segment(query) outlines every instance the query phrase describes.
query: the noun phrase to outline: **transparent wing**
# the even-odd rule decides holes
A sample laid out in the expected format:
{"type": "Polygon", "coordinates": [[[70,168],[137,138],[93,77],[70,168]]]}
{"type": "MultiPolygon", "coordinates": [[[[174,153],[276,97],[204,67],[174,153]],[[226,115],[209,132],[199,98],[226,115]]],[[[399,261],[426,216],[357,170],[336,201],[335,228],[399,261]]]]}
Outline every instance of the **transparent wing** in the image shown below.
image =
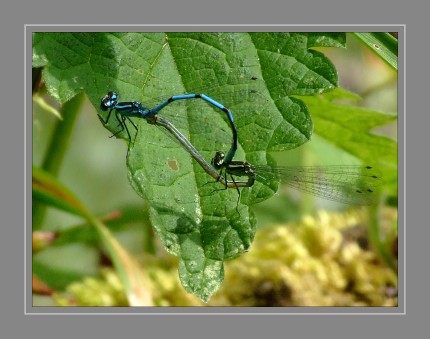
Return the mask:
{"type": "Polygon", "coordinates": [[[278,179],[287,185],[301,191],[309,193],[330,200],[337,201],[348,204],[361,205],[370,205],[374,203],[376,198],[375,187],[383,184],[382,177],[382,173],[378,170],[370,166],[341,166],[280,167],[258,166],[254,166],[257,175],[256,179],[260,181],[278,179]]]}

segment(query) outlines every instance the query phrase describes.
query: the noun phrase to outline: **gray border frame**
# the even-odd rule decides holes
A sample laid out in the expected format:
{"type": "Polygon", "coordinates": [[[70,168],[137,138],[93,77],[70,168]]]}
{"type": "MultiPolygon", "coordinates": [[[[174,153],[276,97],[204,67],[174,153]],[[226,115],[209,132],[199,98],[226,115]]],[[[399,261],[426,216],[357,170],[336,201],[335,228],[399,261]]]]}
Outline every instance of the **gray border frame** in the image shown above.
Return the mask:
{"type": "Polygon", "coordinates": [[[406,174],[405,165],[405,148],[406,126],[405,116],[406,108],[405,67],[406,63],[405,50],[406,25],[353,25],[349,26],[343,25],[213,25],[113,25],[108,26],[98,25],[83,26],[79,25],[25,25],[25,86],[24,90],[25,104],[25,131],[24,138],[26,155],[24,160],[25,170],[25,192],[26,198],[24,203],[25,215],[25,238],[24,253],[25,279],[24,302],[25,314],[141,314],[185,314],[189,315],[210,314],[236,315],[241,314],[266,315],[287,314],[313,315],[318,314],[324,315],[387,314],[406,314],[406,269],[405,265],[406,237],[405,227],[406,221],[405,178],[406,174]],[[125,308],[77,307],[70,308],[54,307],[33,307],[31,297],[31,264],[31,250],[26,250],[31,242],[31,213],[29,209],[31,205],[31,154],[27,154],[31,147],[31,137],[26,137],[32,129],[31,116],[32,109],[31,92],[31,33],[40,31],[55,31],[60,32],[83,31],[92,31],[96,32],[115,31],[125,32],[134,31],[150,32],[169,31],[232,31],[236,32],[283,31],[312,31],[366,32],[370,31],[381,32],[399,32],[398,112],[398,154],[399,163],[404,166],[398,166],[399,192],[399,281],[399,307],[296,307],[292,308],[280,307],[266,307],[262,308],[246,307],[132,307],[125,308]]]}

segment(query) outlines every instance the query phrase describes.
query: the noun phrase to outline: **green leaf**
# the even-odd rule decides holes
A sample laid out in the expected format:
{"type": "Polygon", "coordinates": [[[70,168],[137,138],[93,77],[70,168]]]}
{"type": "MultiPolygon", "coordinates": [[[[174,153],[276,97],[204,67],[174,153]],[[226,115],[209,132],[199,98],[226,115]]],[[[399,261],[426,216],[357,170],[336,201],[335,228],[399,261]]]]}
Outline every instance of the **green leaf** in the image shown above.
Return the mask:
{"type": "Polygon", "coordinates": [[[375,32],[371,33],[354,33],[358,38],[376,54],[396,71],[398,70],[398,43],[397,39],[388,33],[380,32],[375,32]]]}
{"type": "MultiPolygon", "coordinates": [[[[253,163],[264,164],[272,161],[267,152],[292,149],[308,141],[312,134],[313,124],[306,105],[291,95],[316,95],[336,88],[338,81],[336,69],[323,54],[309,48],[323,46],[344,47],[345,34],[341,33],[43,33],[33,36],[33,66],[44,66],[43,78],[50,94],[61,103],[84,90],[95,107],[99,107],[100,99],[110,90],[118,91],[123,101],[137,100],[151,107],[148,102],[152,100],[157,104],[173,95],[208,88],[206,93],[231,109],[239,132],[239,145],[237,159],[245,159],[253,163]],[[255,99],[248,100],[249,90],[256,90],[255,99]],[[163,99],[153,99],[164,95],[163,99]]],[[[150,217],[154,227],[167,250],[181,259],[179,272],[181,280],[186,289],[206,301],[216,291],[223,279],[223,261],[234,258],[249,249],[255,234],[255,218],[249,206],[272,196],[278,187],[276,181],[266,186],[258,183],[249,189],[242,189],[240,203],[235,189],[225,190],[204,172],[188,153],[153,126],[141,120],[134,122],[139,126],[137,136],[130,145],[127,160],[130,181],[136,192],[151,203],[150,217]]],[[[223,112],[196,102],[194,106],[176,102],[163,109],[162,115],[177,126],[208,162],[217,150],[227,150],[231,143],[231,133],[223,112]]],[[[118,132],[118,122],[113,117],[106,126],[113,133],[118,132]]],[[[125,131],[116,136],[127,138],[125,131]]],[[[99,111],[105,118],[107,113],[99,111]]]]}
{"type": "Polygon", "coordinates": [[[372,133],[372,129],[397,120],[397,116],[393,114],[385,114],[374,110],[337,103],[339,101],[352,100],[356,101],[360,98],[351,93],[339,88],[334,91],[319,96],[307,97],[301,97],[311,112],[315,122],[315,133],[324,138],[339,148],[344,150],[362,160],[363,164],[370,165],[378,168],[383,172],[385,187],[390,189],[394,195],[397,195],[397,143],[392,139],[372,133]]]}
{"type": "Polygon", "coordinates": [[[85,208],[81,203],[74,195],[74,194],[63,185],[55,178],[51,174],[40,169],[33,165],[32,172],[32,187],[33,203],[35,198],[46,204],[53,206],[64,211],[72,213],[81,216],[85,216],[87,212],[85,208]]]}

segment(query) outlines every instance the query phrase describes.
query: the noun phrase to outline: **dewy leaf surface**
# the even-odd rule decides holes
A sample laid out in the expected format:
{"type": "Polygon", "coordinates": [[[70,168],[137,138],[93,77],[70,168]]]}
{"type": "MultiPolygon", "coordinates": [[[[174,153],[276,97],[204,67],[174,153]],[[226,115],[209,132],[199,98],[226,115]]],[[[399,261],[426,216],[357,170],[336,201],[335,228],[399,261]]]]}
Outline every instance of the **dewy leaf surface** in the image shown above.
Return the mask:
{"type": "MultiPolygon", "coordinates": [[[[80,92],[85,91],[95,107],[99,107],[100,99],[110,90],[118,91],[121,101],[139,101],[151,108],[150,102],[157,104],[171,96],[187,92],[202,91],[232,109],[239,132],[239,149],[235,158],[262,165],[272,161],[267,152],[294,148],[308,141],[312,135],[313,125],[309,112],[303,101],[290,95],[313,95],[334,89],[337,85],[337,73],[331,62],[321,53],[309,48],[321,46],[344,47],[345,35],[340,33],[40,33],[33,36],[33,66],[44,67],[43,77],[50,94],[62,104],[80,92]],[[252,99],[249,93],[256,93],[252,99]]],[[[135,138],[130,144],[127,160],[130,181],[136,192],[151,203],[151,219],[154,227],[167,250],[181,259],[179,269],[181,281],[187,290],[207,301],[223,281],[223,261],[234,258],[247,250],[251,244],[255,233],[255,219],[248,206],[269,198],[277,189],[277,182],[263,184],[257,183],[251,188],[242,189],[239,205],[236,189],[225,190],[203,171],[187,152],[158,129],[141,119],[133,119],[139,128],[135,138]]],[[[205,159],[209,161],[217,150],[227,151],[231,145],[232,134],[223,112],[195,99],[193,103],[177,101],[167,106],[160,114],[180,129],[205,159]]],[[[113,116],[106,127],[113,133],[118,132],[118,123],[113,116]]],[[[127,138],[125,131],[116,136],[127,138]]],[[[129,130],[135,135],[133,127],[129,124],[129,130]]],[[[107,112],[99,111],[105,118],[107,112]]]]}

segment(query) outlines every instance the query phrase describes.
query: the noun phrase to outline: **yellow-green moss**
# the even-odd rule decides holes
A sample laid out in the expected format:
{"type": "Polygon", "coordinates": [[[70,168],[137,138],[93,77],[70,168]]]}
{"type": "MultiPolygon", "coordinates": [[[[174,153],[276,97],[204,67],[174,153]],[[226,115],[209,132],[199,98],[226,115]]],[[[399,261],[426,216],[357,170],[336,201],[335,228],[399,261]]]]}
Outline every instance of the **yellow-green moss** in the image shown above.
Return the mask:
{"type": "MultiPolygon", "coordinates": [[[[196,297],[185,292],[179,281],[176,258],[170,257],[159,258],[145,257],[143,265],[152,283],[151,292],[156,306],[397,306],[397,299],[386,295],[387,289],[397,286],[397,277],[395,272],[380,261],[376,254],[357,241],[356,234],[365,234],[366,216],[365,211],[337,214],[322,212],[315,218],[306,217],[299,223],[267,227],[258,231],[249,252],[234,260],[225,263],[225,280],[220,290],[213,296],[208,304],[204,304],[196,297]]],[[[82,282],[70,285],[66,294],[56,295],[56,301],[61,305],[123,306],[127,304],[124,290],[115,274],[110,270],[104,270],[100,280],[89,278],[82,282]]],[[[396,210],[391,210],[390,219],[397,220],[396,210]]]]}
{"type": "MultiPolygon", "coordinates": [[[[306,217],[299,223],[287,226],[283,225],[268,227],[258,231],[250,251],[237,260],[226,263],[226,271],[225,280],[221,289],[211,300],[210,305],[281,306],[396,306],[398,300],[386,296],[385,292],[388,287],[397,285],[397,274],[382,263],[374,252],[360,247],[357,242],[345,239],[344,232],[365,222],[366,216],[364,212],[353,212],[341,214],[329,214],[322,211],[316,219],[306,217]]],[[[395,211],[392,217],[396,218],[395,211]]]]}
{"type": "Polygon", "coordinates": [[[76,282],[69,285],[65,293],[58,293],[54,295],[54,299],[58,305],[63,306],[128,306],[128,302],[126,297],[125,290],[114,270],[106,269],[101,270],[101,277],[97,279],[89,277],[84,279],[82,282],[76,282]]]}

